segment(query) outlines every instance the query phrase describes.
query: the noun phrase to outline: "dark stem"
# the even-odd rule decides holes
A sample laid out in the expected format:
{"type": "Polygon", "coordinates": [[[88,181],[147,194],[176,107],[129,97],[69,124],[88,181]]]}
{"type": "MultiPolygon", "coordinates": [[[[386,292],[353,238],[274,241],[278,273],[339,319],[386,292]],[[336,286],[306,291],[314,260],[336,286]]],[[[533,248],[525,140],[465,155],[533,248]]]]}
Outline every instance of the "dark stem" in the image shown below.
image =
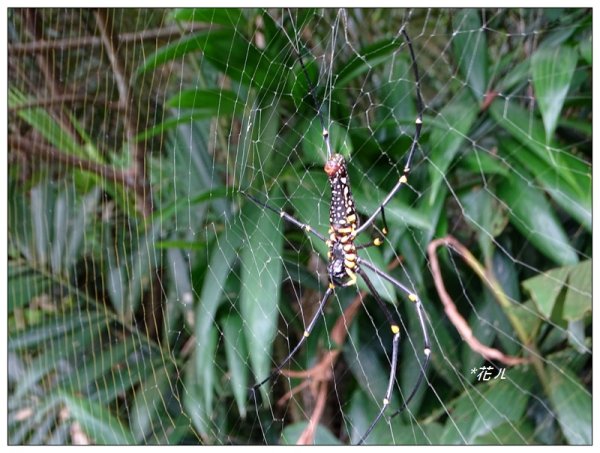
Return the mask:
{"type": "MultiPolygon", "coordinates": [[[[52,50],[56,50],[63,51],[69,49],[79,49],[83,47],[98,47],[103,45],[101,37],[93,36],[83,36],[83,37],[59,39],[48,41],[42,39],[27,43],[12,43],[8,45],[8,52],[9,56],[16,55],[22,55],[32,53],[43,53],[52,50]]],[[[137,32],[119,34],[118,39],[120,43],[149,41],[152,40],[167,40],[200,30],[208,28],[205,24],[190,23],[185,25],[183,28],[177,25],[154,29],[144,30],[137,32]]]]}
{"type": "Polygon", "coordinates": [[[124,64],[118,52],[119,42],[112,23],[112,19],[107,10],[99,8],[94,14],[104,47],[112,68],[115,82],[119,93],[119,105],[123,110],[123,121],[125,134],[131,154],[131,166],[129,171],[135,181],[135,185],[142,212],[145,216],[150,215],[152,208],[151,195],[145,172],[145,149],[136,141],[138,116],[133,107],[134,102],[124,64]]]}

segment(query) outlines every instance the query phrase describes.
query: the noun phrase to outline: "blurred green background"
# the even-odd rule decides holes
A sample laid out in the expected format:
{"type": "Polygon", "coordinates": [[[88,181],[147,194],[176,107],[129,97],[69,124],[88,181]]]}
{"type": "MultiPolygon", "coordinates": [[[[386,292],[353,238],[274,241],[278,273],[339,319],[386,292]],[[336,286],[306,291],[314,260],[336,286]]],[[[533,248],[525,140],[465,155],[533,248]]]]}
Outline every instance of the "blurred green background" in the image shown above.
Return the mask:
{"type": "MultiPolygon", "coordinates": [[[[338,290],[306,344],[288,366],[297,372],[317,365],[329,350],[339,354],[321,381],[282,376],[261,389],[262,404],[249,402],[247,388],[264,377],[296,345],[327,284],[325,246],[239,194],[243,190],[327,233],[329,189],[323,170],[324,148],[314,103],[293,47],[299,47],[336,150],[346,156],[359,214],[368,216],[399,179],[414,131],[416,94],[411,59],[400,30],[405,27],[413,43],[425,107],[422,134],[407,187],[390,202],[386,215],[391,230],[383,246],[364,255],[422,296],[432,343],[432,364],[416,397],[400,416],[380,421],[367,444],[591,444],[591,307],[592,13],[582,9],[428,10],[291,10],[219,9],[151,10],[9,9],[8,14],[8,439],[10,444],[293,444],[304,437],[310,419],[319,421],[308,443],[356,443],[376,414],[387,384],[391,338],[387,321],[368,294],[355,318],[342,315],[357,297],[355,288],[338,290]],[[473,256],[442,246],[436,254],[445,288],[479,341],[525,361],[518,367],[489,362],[469,347],[443,312],[428,247],[432,240],[452,236],[473,256]],[[486,366],[505,370],[506,380],[480,381],[471,370],[486,366]],[[342,322],[343,341],[334,336],[336,322],[342,322]]],[[[390,416],[416,381],[423,348],[417,317],[402,293],[377,279],[375,285],[402,321],[401,351],[390,416]]]]}

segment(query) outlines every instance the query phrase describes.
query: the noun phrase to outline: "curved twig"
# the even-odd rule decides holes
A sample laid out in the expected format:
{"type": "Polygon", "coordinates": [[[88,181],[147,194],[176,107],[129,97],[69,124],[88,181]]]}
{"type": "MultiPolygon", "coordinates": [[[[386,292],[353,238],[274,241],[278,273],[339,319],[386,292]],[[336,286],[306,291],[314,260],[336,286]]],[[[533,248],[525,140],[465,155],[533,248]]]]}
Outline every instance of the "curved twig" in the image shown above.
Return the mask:
{"type": "MultiPolygon", "coordinates": [[[[446,290],[441,273],[436,251],[439,246],[451,247],[456,250],[468,265],[479,275],[480,267],[475,266],[476,260],[472,254],[457,240],[451,236],[446,237],[434,240],[429,244],[427,250],[432,270],[434,280],[438,294],[444,306],[445,312],[449,319],[472,350],[481,355],[488,360],[495,360],[510,366],[521,364],[529,362],[529,359],[507,355],[497,349],[489,347],[481,343],[474,335],[472,330],[465,319],[458,311],[454,302],[446,290]]],[[[484,277],[483,282],[490,287],[490,283],[484,277]]],[[[498,288],[491,288],[494,293],[498,288]]]]}

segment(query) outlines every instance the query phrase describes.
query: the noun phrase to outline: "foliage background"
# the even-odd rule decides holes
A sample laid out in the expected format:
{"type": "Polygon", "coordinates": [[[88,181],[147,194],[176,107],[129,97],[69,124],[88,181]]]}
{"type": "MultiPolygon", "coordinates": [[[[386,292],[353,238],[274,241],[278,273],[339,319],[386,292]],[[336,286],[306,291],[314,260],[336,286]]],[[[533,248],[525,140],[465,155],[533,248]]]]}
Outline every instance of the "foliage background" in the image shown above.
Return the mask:
{"type": "MultiPolygon", "coordinates": [[[[591,221],[592,95],[591,10],[511,10],[134,10],[10,9],[8,17],[9,54],[8,383],[8,432],[10,444],[68,444],[297,443],[318,405],[316,386],[307,386],[279,405],[277,401],[303,380],[284,376],[262,389],[263,405],[253,406],[245,394],[256,378],[262,378],[296,344],[324,288],[323,247],[239,195],[242,189],[326,231],[327,197],[319,123],[291,43],[299,43],[331,130],[335,148],[347,156],[359,212],[369,213],[396,182],[415,127],[414,78],[399,28],[405,25],[414,43],[425,104],[424,128],[410,183],[389,205],[390,234],[383,248],[368,257],[422,295],[433,342],[433,360],[425,384],[404,414],[379,424],[367,441],[380,444],[591,444],[591,221]],[[528,361],[506,370],[507,381],[478,382],[471,369],[490,365],[459,336],[440,305],[428,243],[452,234],[473,256],[443,247],[437,254],[447,289],[481,342],[528,361]]],[[[345,324],[343,345],[332,339],[335,324],[358,294],[341,290],[291,367],[301,371],[318,363],[328,349],[342,352],[326,381],[326,405],[312,443],[356,443],[376,412],[388,374],[389,337],[384,317],[365,294],[363,311],[345,324]]],[[[378,280],[377,287],[402,319],[404,330],[397,382],[404,392],[416,381],[421,344],[417,321],[403,296],[378,280]]]]}

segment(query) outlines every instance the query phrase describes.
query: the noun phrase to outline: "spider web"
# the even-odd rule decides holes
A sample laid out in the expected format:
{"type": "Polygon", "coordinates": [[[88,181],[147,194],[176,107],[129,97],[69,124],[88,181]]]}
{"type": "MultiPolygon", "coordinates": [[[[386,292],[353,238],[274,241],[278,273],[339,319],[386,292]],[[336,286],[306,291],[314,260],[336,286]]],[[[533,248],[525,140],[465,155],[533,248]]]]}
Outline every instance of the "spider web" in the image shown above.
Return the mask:
{"type": "MultiPolygon", "coordinates": [[[[305,343],[278,375],[249,398],[248,389],[268,376],[299,342],[328,286],[326,244],[243,195],[248,194],[278,211],[283,210],[327,237],[330,191],[323,168],[326,158],[319,108],[335,150],[346,158],[352,191],[361,218],[366,220],[402,176],[418,113],[413,63],[402,30],[411,38],[424,102],[423,129],[406,184],[385,208],[389,231],[381,246],[360,251],[360,256],[402,283],[422,299],[432,351],[430,367],[422,371],[424,340],[417,315],[405,294],[372,272],[366,272],[402,329],[391,405],[365,441],[371,444],[591,444],[591,15],[589,10],[286,9],[108,10],[8,10],[9,197],[8,202],[8,442],[12,444],[357,444],[381,408],[392,363],[392,336],[388,320],[364,284],[336,290],[305,343]],[[422,374],[426,375],[415,396],[400,414],[395,414],[422,374]]],[[[380,217],[357,243],[382,233],[380,217]]]]}

